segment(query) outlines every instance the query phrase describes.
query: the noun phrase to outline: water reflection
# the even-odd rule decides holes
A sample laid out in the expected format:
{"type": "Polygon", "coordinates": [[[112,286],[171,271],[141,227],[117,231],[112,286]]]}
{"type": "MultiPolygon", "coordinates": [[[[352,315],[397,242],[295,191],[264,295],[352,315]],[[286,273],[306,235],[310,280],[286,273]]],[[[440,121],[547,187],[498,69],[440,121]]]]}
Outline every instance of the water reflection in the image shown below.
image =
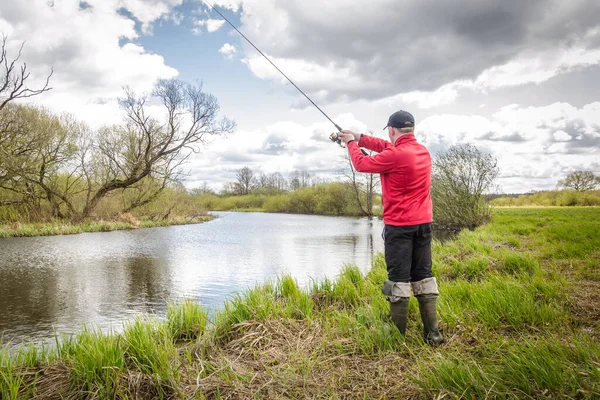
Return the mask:
{"type": "Polygon", "coordinates": [[[215,213],[220,217],[204,224],[65,236],[0,239],[0,327],[4,340],[49,339],[55,330],[60,333],[77,332],[85,323],[119,330],[123,322],[140,313],[153,313],[164,315],[167,303],[183,297],[195,299],[212,311],[219,309],[227,296],[286,273],[291,274],[303,288],[324,277],[334,277],[345,264],[355,264],[365,272],[369,269],[373,254],[383,250],[381,235],[383,223],[377,220],[335,217],[250,213],[215,213]]]}

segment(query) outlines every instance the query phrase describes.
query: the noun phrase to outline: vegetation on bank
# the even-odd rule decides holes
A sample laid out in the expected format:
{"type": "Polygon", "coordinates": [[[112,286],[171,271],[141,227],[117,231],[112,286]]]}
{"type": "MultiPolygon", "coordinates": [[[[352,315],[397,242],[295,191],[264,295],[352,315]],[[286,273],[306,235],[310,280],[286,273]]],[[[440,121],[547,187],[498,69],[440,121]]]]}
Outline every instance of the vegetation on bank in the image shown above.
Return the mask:
{"type": "Polygon", "coordinates": [[[211,320],[197,304],[187,301],[171,305],[164,320],[152,321],[139,318],[129,323],[120,334],[84,330],[75,338],[62,340],[54,350],[26,346],[0,352],[0,395],[1,399],[38,398],[285,398],[598,398],[600,394],[600,315],[598,309],[600,277],[600,221],[598,208],[507,208],[494,210],[493,222],[472,231],[462,231],[453,242],[433,244],[434,272],[438,277],[441,295],[438,302],[441,323],[447,342],[439,348],[431,348],[423,343],[416,301],[412,298],[406,339],[402,338],[388,318],[388,305],[379,289],[387,274],[382,254],[377,257],[366,277],[354,266],[349,266],[335,279],[318,282],[304,290],[287,276],[234,297],[211,320]]]}
{"type": "Polygon", "coordinates": [[[134,229],[176,225],[194,224],[208,221],[215,218],[209,215],[186,217],[172,217],[165,219],[154,220],[146,219],[138,219],[129,214],[125,214],[120,216],[117,220],[107,221],[100,220],[94,222],[74,224],[67,221],[55,221],[43,223],[15,223],[0,225],[0,238],[42,236],[60,235],[77,234],[87,232],[105,232],[117,230],[130,230],[134,229]]]}
{"type": "MultiPolygon", "coordinates": [[[[210,193],[198,195],[197,200],[198,204],[205,209],[216,211],[242,211],[247,209],[278,213],[311,214],[315,215],[356,216],[364,215],[359,204],[355,199],[355,192],[352,184],[339,182],[332,182],[328,183],[320,183],[313,186],[299,188],[295,190],[276,193],[259,192],[243,195],[236,195],[220,196],[210,193]]],[[[376,215],[381,216],[381,198],[377,195],[372,212],[376,215]]]]}
{"type": "Polygon", "coordinates": [[[491,204],[495,206],[514,206],[518,207],[527,206],[600,206],[600,190],[579,191],[574,189],[565,189],[567,190],[543,191],[509,196],[509,195],[496,198],[491,201],[491,204]]]}
{"type": "Polygon", "coordinates": [[[212,218],[203,207],[197,196],[192,196],[182,185],[172,188],[166,188],[157,196],[156,200],[139,207],[130,212],[122,212],[122,206],[125,201],[125,193],[116,194],[106,198],[100,203],[93,216],[82,221],[54,218],[47,212],[46,205],[42,203],[38,213],[33,213],[24,208],[5,206],[0,206],[0,238],[26,236],[40,236],[62,234],[73,234],[85,232],[93,232],[188,224],[205,222],[212,218]]]}

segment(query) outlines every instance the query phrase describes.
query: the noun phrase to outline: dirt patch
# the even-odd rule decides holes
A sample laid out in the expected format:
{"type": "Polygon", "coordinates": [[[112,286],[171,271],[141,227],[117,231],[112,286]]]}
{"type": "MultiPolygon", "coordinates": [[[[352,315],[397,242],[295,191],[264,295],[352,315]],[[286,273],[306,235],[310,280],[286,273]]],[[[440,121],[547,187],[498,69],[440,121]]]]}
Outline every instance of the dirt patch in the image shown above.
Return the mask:
{"type": "Polygon", "coordinates": [[[569,303],[572,310],[572,315],[576,323],[581,326],[584,331],[590,333],[600,341],[600,282],[587,280],[574,281],[572,289],[569,294],[569,303]]]}

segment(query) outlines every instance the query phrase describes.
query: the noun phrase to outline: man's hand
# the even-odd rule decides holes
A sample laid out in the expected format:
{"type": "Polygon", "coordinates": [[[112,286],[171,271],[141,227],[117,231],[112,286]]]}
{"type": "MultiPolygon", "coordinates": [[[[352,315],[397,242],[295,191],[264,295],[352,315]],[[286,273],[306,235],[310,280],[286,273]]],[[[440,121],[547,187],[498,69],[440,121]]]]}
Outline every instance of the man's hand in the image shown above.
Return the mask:
{"type": "Polygon", "coordinates": [[[339,134],[339,136],[344,143],[346,144],[350,141],[352,140],[356,140],[358,142],[360,138],[360,134],[359,133],[355,133],[349,130],[342,130],[339,134]]]}

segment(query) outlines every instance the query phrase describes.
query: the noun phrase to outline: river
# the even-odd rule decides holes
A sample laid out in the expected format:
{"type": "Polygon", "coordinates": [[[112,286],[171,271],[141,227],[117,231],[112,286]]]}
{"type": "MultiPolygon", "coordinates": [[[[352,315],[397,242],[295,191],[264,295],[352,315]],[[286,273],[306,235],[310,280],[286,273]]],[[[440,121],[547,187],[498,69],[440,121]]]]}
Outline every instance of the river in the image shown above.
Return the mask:
{"type": "Polygon", "coordinates": [[[0,341],[14,345],[23,342],[52,343],[56,335],[75,333],[84,326],[120,331],[124,323],[143,313],[164,318],[168,303],[187,298],[198,301],[211,315],[222,307],[227,298],[248,288],[288,273],[304,288],[325,277],[334,278],[346,264],[356,265],[365,273],[369,270],[374,254],[383,251],[383,222],[377,219],[258,213],[215,212],[216,219],[202,224],[162,227],[124,231],[41,237],[0,239],[0,341]]]}
{"type": "Polygon", "coordinates": [[[3,342],[18,343],[24,341],[44,342],[53,340],[55,333],[75,333],[85,325],[106,329],[120,330],[123,322],[141,314],[165,316],[167,303],[183,298],[195,299],[211,312],[218,310],[231,295],[286,273],[291,274],[303,288],[315,280],[336,276],[345,264],[355,264],[364,272],[368,271],[374,253],[384,250],[381,235],[383,221],[358,218],[256,213],[217,212],[214,220],[201,224],[58,236],[0,239],[0,330],[3,342]]]}

